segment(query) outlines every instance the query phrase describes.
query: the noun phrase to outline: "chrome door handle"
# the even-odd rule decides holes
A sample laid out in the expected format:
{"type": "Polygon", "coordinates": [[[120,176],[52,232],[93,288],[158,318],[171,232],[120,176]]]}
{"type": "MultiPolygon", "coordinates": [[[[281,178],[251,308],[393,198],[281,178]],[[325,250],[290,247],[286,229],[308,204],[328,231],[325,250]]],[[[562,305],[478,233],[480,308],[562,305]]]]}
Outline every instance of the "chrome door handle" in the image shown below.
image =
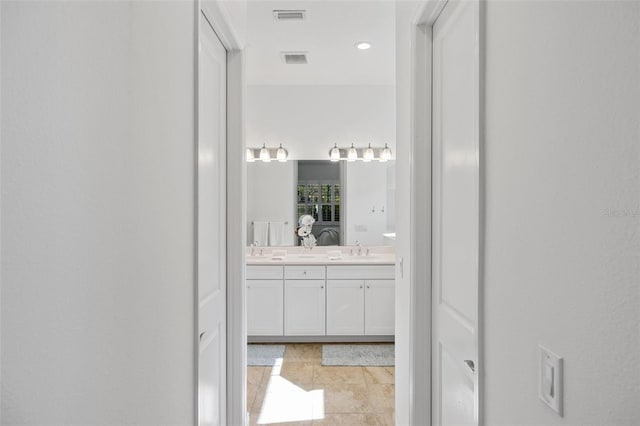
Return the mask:
{"type": "Polygon", "coordinates": [[[206,331],[204,331],[200,333],[199,337],[199,341],[201,342],[206,333],[206,331]]]}
{"type": "Polygon", "coordinates": [[[472,373],[475,373],[475,365],[473,361],[471,360],[464,360],[465,365],[469,368],[472,373]]]}

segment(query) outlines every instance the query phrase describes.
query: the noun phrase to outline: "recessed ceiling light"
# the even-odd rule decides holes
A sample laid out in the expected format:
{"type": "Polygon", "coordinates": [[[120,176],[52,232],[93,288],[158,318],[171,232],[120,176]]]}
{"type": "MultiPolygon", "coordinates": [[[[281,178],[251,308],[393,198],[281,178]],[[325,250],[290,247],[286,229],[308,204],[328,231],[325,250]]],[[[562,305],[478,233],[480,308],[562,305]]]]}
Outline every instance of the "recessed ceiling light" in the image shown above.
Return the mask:
{"type": "Polygon", "coordinates": [[[366,50],[370,48],[371,48],[371,43],[364,41],[360,41],[355,44],[356,47],[361,50],[366,50]]]}

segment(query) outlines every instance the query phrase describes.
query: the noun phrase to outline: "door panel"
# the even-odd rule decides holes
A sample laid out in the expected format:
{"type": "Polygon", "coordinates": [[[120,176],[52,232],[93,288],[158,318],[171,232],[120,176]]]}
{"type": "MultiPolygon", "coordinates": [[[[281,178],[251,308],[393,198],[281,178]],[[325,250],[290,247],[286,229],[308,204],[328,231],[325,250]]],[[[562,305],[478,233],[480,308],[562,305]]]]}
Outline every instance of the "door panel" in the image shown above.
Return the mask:
{"type": "Polygon", "coordinates": [[[284,322],[283,317],[284,307],[283,280],[247,280],[247,334],[250,336],[282,336],[284,331],[284,322]]]}
{"type": "Polygon", "coordinates": [[[366,288],[365,293],[365,335],[395,335],[395,289],[394,280],[366,280],[365,283],[366,288]]]}
{"type": "Polygon", "coordinates": [[[325,335],[325,280],[285,280],[285,335],[292,336],[299,335],[325,335]]]}
{"type": "Polygon", "coordinates": [[[201,426],[222,425],[226,423],[226,215],[226,52],[206,19],[201,15],[200,30],[198,95],[198,176],[197,225],[198,256],[197,279],[199,351],[198,374],[198,421],[201,426]]]}
{"type": "Polygon", "coordinates": [[[479,123],[478,1],[449,0],[433,27],[433,311],[433,425],[478,425],[478,383],[477,379],[478,357],[477,353],[479,210],[479,123]]]}
{"type": "Polygon", "coordinates": [[[360,280],[328,280],[327,285],[327,335],[364,335],[364,319],[365,315],[364,304],[364,281],[360,280]]]}

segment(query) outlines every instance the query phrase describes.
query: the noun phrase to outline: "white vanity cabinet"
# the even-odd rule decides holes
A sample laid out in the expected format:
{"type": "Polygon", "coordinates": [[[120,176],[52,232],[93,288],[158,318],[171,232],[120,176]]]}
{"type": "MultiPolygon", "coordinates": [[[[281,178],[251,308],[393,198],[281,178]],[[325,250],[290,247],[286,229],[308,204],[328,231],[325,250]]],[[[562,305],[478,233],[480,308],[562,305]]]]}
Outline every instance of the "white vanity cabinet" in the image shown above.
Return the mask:
{"type": "Polygon", "coordinates": [[[395,335],[395,287],[394,280],[387,279],[383,280],[365,280],[364,321],[364,335],[395,335]]]}
{"type": "Polygon", "coordinates": [[[325,322],[325,305],[326,295],[325,266],[313,265],[309,266],[285,266],[284,319],[285,317],[284,336],[322,336],[326,335],[325,322]]]}
{"type": "Polygon", "coordinates": [[[247,278],[246,284],[247,290],[246,306],[247,316],[247,334],[251,336],[282,336],[284,333],[284,279],[283,266],[257,266],[249,265],[246,272],[247,278]]]}
{"type": "Polygon", "coordinates": [[[247,265],[246,281],[247,291],[247,333],[253,341],[276,341],[280,340],[305,341],[332,341],[331,336],[348,336],[341,339],[354,338],[354,341],[387,340],[394,335],[395,279],[394,264],[301,265],[282,264],[278,265],[247,265]]]}
{"type": "Polygon", "coordinates": [[[327,335],[394,335],[395,297],[395,287],[394,282],[395,274],[393,265],[370,265],[364,266],[348,265],[344,266],[327,266],[327,335]]]}
{"type": "Polygon", "coordinates": [[[365,329],[364,280],[336,280],[335,279],[327,281],[327,335],[363,335],[365,329]]]}

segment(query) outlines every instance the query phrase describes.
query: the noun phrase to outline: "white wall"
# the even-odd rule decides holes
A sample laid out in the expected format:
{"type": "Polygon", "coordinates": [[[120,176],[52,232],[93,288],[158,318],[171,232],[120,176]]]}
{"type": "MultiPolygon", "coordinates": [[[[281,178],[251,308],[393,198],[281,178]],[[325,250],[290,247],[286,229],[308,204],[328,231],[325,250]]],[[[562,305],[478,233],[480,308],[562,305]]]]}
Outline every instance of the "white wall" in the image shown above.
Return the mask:
{"type": "Polygon", "coordinates": [[[346,162],[345,190],[344,195],[346,203],[345,245],[355,245],[358,240],[363,246],[379,246],[384,244],[383,233],[387,232],[387,213],[388,209],[387,190],[387,173],[388,163],[368,162],[346,162]]]}
{"type": "Polygon", "coordinates": [[[487,2],[486,156],[485,347],[485,395],[486,425],[640,425],[640,212],[640,4],[636,2],[604,1],[552,2],[487,2]],[[559,418],[537,398],[536,345],[542,344],[565,358],[565,419],[559,418]]]}
{"type": "Polygon", "coordinates": [[[373,146],[382,146],[387,142],[392,150],[395,159],[395,86],[277,86],[273,86],[249,86],[247,90],[247,146],[258,147],[266,142],[270,146],[277,146],[280,142],[287,149],[291,159],[328,159],[329,151],[335,142],[340,146],[349,146],[352,142],[362,147],[371,142],[373,146]]]}
{"type": "Polygon", "coordinates": [[[284,163],[276,162],[264,163],[259,161],[252,163],[247,163],[247,219],[248,223],[247,238],[247,244],[254,242],[252,222],[257,221],[276,222],[287,221],[288,223],[285,227],[285,232],[288,237],[284,244],[291,246],[296,245],[294,232],[297,222],[295,211],[296,203],[295,180],[295,162],[289,161],[284,163]]]}
{"type": "Polygon", "coordinates": [[[1,2],[2,83],[2,180],[2,424],[184,425],[194,423],[193,343],[194,257],[193,249],[194,137],[194,7],[192,2],[1,2]]]}

